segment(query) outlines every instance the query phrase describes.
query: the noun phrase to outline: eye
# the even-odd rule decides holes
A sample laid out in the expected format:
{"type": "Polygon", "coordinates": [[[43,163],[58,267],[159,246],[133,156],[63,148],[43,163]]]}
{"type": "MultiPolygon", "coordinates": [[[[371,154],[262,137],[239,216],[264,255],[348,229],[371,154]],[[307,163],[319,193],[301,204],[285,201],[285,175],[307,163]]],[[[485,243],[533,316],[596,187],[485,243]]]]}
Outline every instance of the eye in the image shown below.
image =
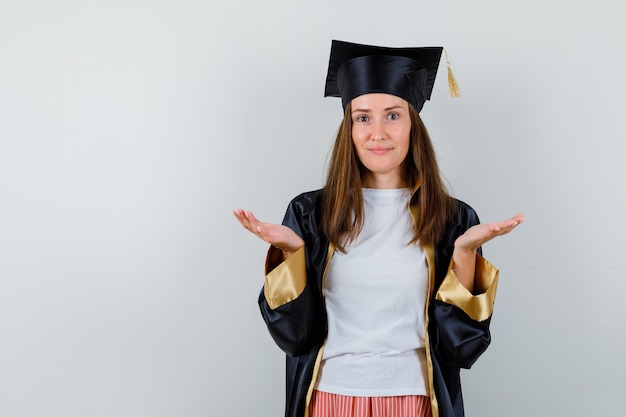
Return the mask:
{"type": "Polygon", "coordinates": [[[369,121],[368,116],[364,115],[360,115],[355,118],[355,121],[358,122],[363,123],[369,121]]]}
{"type": "Polygon", "coordinates": [[[388,114],[387,118],[390,120],[396,120],[401,116],[397,113],[391,113],[389,114],[388,114]]]}

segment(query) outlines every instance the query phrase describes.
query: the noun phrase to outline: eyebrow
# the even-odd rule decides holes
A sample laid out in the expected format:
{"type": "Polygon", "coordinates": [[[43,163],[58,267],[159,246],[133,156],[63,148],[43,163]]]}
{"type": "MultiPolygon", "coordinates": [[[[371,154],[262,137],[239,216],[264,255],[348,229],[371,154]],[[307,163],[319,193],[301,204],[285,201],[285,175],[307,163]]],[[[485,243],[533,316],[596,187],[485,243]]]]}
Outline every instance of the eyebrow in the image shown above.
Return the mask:
{"type": "MultiPolygon", "coordinates": [[[[402,109],[402,106],[398,105],[394,105],[396,106],[389,107],[384,109],[385,112],[396,109],[402,109]]],[[[355,109],[351,111],[351,113],[360,112],[369,112],[372,110],[368,109],[355,109]]]]}

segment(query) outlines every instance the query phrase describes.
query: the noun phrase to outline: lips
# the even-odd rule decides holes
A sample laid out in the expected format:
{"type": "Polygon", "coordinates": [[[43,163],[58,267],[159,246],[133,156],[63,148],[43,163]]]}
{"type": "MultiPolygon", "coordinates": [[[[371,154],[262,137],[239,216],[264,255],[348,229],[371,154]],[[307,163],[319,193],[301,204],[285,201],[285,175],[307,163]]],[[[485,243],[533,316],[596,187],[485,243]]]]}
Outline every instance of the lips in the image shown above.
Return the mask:
{"type": "Polygon", "coordinates": [[[383,154],[391,150],[392,150],[392,148],[386,147],[377,147],[373,148],[369,148],[368,150],[373,153],[379,155],[383,154]]]}

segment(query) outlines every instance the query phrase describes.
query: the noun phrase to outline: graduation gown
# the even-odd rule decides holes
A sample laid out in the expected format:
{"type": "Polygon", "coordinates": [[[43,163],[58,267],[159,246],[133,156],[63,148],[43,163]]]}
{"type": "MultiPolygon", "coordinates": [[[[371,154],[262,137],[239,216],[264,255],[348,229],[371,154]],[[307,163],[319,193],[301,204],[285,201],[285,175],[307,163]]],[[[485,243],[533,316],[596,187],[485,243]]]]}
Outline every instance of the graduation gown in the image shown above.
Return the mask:
{"type": "MultiPolygon", "coordinates": [[[[259,297],[260,311],[274,341],[286,354],[286,417],[308,417],[308,406],[319,369],[326,336],[327,322],[323,290],[324,273],[335,249],[319,229],[321,222],[321,190],[301,194],[292,200],[287,209],[283,222],[304,240],[304,246],[282,263],[282,253],[275,248],[270,248],[267,257],[265,283],[259,297]]],[[[480,249],[477,254],[475,278],[475,292],[471,293],[459,282],[452,269],[452,255],[456,238],[479,221],[475,211],[465,203],[456,200],[458,209],[456,217],[448,221],[443,239],[436,246],[424,245],[429,271],[429,294],[426,309],[426,351],[429,388],[433,417],[463,417],[464,413],[460,382],[460,368],[470,368],[491,342],[489,328],[498,279],[498,270],[481,256],[480,249]]],[[[411,205],[409,209],[414,212],[415,206],[411,205]]]]}

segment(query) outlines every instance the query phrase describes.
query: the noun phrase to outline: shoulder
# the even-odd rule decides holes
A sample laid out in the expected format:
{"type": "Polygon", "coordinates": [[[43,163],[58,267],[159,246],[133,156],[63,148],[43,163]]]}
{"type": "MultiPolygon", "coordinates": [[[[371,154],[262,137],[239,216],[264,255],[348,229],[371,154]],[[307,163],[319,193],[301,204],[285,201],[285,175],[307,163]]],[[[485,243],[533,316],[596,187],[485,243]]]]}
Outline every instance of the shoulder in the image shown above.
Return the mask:
{"type": "Polygon", "coordinates": [[[453,199],[456,209],[453,215],[448,220],[446,224],[446,234],[448,238],[454,238],[458,235],[464,233],[464,231],[473,226],[480,223],[479,218],[475,210],[468,204],[463,201],[457,199],[453,199]]]}
{"type": "Polygon", "coordinates": [[[475,210],[468,204],[463,201],[456,199],[453,200],[456,202],[457,210],[457,221],[465,222],[469,222],[473,224],[479,223],[479,218],[475,210]]]}
{"type": "Polygon", "coordinates": [[[298,212],[302,213],[309,212],[313,212],[317,210],[321,201],[322,189],[304,192],[298,195],[291,200],[289,204],[289,209],[298,212]]]}
{"type": "Polygon", "coordinates": [[[452,254],[455,240],[469,228],[479,223],[479,218],[475,210],[468,204],[463,201],[453,198],[454,205],[456,208],[452,216],[448,218],[442,237],[436,246],[438,256],[444,260],[442,264],[447,268],[449,262],[449,258],[452,254]]]}
{"type": "Polygon", "coordinates": [[[320,233],[321,215],[322,211],[321,200],[322,190],[316,190],[314,191],[304,192],[293,198],[289,204],[283,220],[283,224],[289,227],[300,236],[304,238],[307,243],[319,237],[320,233]]]}
{"type": "Polygon", "coordinates": [[[311,200],[315,200],[321,197],[322,191],[322,189],[316,189],[318,190],[307,191],[300,194],[293,198],[292,201],[311,200]]]}

